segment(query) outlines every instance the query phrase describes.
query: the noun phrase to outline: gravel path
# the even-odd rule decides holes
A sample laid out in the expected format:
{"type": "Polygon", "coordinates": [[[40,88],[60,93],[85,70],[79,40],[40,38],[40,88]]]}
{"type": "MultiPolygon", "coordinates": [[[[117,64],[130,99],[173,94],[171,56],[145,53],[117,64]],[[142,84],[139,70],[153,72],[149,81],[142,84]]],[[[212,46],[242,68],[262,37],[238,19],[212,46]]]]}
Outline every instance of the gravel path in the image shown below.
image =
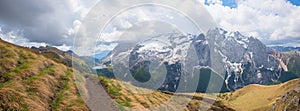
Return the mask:
{"type": "Polygon", "coordinates": [[[91,110],[92,111],[118,111],[118,107],[117,109],[116,105],[100,83],[97,77],[88,76],[90,77],[86,78],[86,88],[88,89],[89,99],[87,102],[88,102],[88,106],[91,110]]]}

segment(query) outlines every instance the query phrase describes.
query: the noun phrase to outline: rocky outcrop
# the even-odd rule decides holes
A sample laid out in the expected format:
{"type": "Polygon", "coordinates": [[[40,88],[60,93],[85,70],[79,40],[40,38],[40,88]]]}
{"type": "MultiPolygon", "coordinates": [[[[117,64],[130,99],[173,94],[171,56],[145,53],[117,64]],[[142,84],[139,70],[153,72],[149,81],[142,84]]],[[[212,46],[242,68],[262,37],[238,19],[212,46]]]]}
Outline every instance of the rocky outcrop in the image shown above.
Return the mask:
{"type": "Polygon", "coordinates": [[[296,111],[300,109],[300,86],[298,85],[299,86],[294,89],[284,94],[278,99],[276,101],[273,105],[271,109],[271,111],[296,111]]]}

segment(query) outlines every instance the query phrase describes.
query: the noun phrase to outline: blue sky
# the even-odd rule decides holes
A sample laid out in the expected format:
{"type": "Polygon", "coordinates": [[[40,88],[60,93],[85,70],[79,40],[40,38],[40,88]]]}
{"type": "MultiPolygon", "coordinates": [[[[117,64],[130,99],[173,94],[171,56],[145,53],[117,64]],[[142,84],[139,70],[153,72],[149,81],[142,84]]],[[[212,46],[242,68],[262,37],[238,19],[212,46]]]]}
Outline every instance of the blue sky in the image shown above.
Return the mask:
{"type": "MultiPolygon", "coordinates": [[[[225,6],[227,6],[231,8],[236,8],[237,7],[237,3],[236,0],[220,0],[222,1],[222,5],[225,6]]],[[[208,1],[208,0],[205,0],[205,4],[208,5],[212,4],[210,3],[208,1]]],[[[213,4],[215,3],[211,3],[213,4]]]]}
{"type": "Polygon", "coordinates": [[[287,0],[290,1],[293,5],[300,6],[300,0],[287,0]]]}
{"type": "MultiPolygon", "coordinates": [[[[227,6],[231,8],[236,8],[238,5],[236,1],[237,0],[219,0],[222,1],[222,5],[225,6],[227,6]]],[[[286,0],[288,1],[294,5],[299,6],[300,6],[300,0],[286,0]]],[[[207,5],[211,5],[209,4],[211,3],[207,2],[211,0],[205,0],[205,4],[207,5]]]]}

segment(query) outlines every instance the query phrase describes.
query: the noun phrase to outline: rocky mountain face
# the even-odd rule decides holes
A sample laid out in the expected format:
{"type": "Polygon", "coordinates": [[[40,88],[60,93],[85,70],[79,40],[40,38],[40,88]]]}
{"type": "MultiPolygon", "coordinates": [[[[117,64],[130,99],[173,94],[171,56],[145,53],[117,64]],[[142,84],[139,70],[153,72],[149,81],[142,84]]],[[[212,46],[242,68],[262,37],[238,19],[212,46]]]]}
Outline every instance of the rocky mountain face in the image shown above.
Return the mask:
{"type": "Polygon", "coordinates": [[[249,84],[265,84],[273,81],[278,79],[280,75],[281,69],[279,65],[279,61],[273,56],[268,54],[266,46],[261,42],[257,39],[252,37],[246,37],[242,35],[238,32],[228,32],[220,29],[218,30],[212,30],[207,33],[207,38],[212,38],[212,41],[216,44],[216,49],[223,58],[223,62],[225,62],[225,67],[226,71],[225,80],[226,85],[229,90],[235,90],[249,84]]]}
{"type": "MultiPolygon", "coordinates": [[[[229,91],[238,89],[250,84],[265,84],[277,80],[280,76],[282,68],[279,64],[281,62],[273,56],[269,54],[266,46],[256,38],[243,36],[238,32],[228,32],[219,28],[211,30],[204,34],[194,35],[189,34],[185,35],[173,33],[163,35],[149,39],[134,45],[128,45],[121,44],[113,51],[103,62],[107,62],[113,59],[117,61],[125,57],[129,57],[129,66],[131,74],[140,82],[147,82],[151,77],[155,78],[155,72],[150,73],[151,71],[151,62],[158,62],[157,67],[164,66],[166,71],[166,78],[160,88],[162,90],[175,91],[178,87],[180,81],[188,83],[188,81],[196,77],[200,80],[197,89],[200,92],[205,91],[209,86],[202,86],[204,85],[208,85],[210,77],[216,77],[212,83],[219,81],[223,81],[225,85],[221,87],[221,91],[229,91]],[[200,74],[190,73],[195,71],[195,68],[199,68],[200,74]],[[161,38],[166,38],[162,40],[161,38]]],[[[125,73],[124,76],[128,76],[125,73]]]]}
{"type": "Polygon", "coordinates": [[[280,78],[279,77],[278,81],[283,82],[284,82],[288,81],[292,79],[299,78],[300,76],[300,68],[299,70],[300,64],[300,52],[298,51],[281,52],[274,50],[268,51],[270,52],[268,53],[272,55],[280,61],[280,67],[284,68],[283,69],[283,73],[282,71],[280,78]]]}

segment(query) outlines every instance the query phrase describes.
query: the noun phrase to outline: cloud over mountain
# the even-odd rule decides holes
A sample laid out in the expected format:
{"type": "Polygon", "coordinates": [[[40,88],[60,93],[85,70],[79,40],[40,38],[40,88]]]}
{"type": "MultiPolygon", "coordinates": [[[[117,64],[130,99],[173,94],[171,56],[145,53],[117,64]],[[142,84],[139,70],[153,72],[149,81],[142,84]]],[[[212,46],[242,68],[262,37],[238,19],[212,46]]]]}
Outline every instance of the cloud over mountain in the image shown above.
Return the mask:
{"type": "Polygon", "coordinates": [[[80,20],[84,15],[87,11],[86,5],[91,5],[92,1],[88,1],[84,2],[80,0],[42,0],[44,1],[36,0],[0,0],[0,25],[3,34],[12,33],[20,38],[25,38],[29,40],[27,41],[34,42],[44,42],[51,45],[60,45],[64,44],[71,45],[73,36],[76,31],[76,29],[80,24],[80,20]]]}
{"type": "MultiPolygon", "coordinates": [[[[24,43],[20,44],[32,44],[29,42],[47,44],[57,46],[65,45],[71,47],[74,36],[89,10],[100,0],[89,0],[85,1],[81,0],[45,0],[41,1],[37,0],[0,0],[0,16],[1,38],[7,39],[23,39],[24,43]]],[[[213,17],[219,26],[230,31],[239,31],[245,35],[256,37],[268,45],[280,45],[299,46],[300,38],[300,7],[298,2],[294,0],[232,0],[199,0],[199,2],[203,4],[213,17]]],[[[129,13],[113,22],[108,29],[103,35],[112,39],[116,36],[120,35],[125,29],[125,31],[132,26],[134,22],[142,21],[135,18],[139,17],[144,17],[144,19],[155,17],[158,19],[162,18],[166,18],[165,20],[180,24],[186,24],[179,20],[177,15],[172,12],[167,12],[157,9],[155,13],[145,10],[140,10],[135,13],[129,13]]],[[[181,27],[181,30],[190,30],[189,27],[181,27]]],[[[109,10],[111,6],[105,7],[109,10]]],[[[16,42],[21,40],[12,40],[16,42]]],[[[115,3],[109,3],[112,5],[115,3]]]]}
{"type": "Polygon", "coordinates": [[[294,1],[280,0],[235,0],[237,7],[232,7],[230,4],[224,5],[224,2],[229,3],[227,2],[233,0],[201,0],[201,2],[205,3],[207,9],[211,14],[216,21],[222,27],[228,30],[235,31],[239,31],[246,35],[251,36],[258,38],[268,45],[286,45],[299,46],[300,38],[300,9],[299,4],[297,5],[294,1]]]}

